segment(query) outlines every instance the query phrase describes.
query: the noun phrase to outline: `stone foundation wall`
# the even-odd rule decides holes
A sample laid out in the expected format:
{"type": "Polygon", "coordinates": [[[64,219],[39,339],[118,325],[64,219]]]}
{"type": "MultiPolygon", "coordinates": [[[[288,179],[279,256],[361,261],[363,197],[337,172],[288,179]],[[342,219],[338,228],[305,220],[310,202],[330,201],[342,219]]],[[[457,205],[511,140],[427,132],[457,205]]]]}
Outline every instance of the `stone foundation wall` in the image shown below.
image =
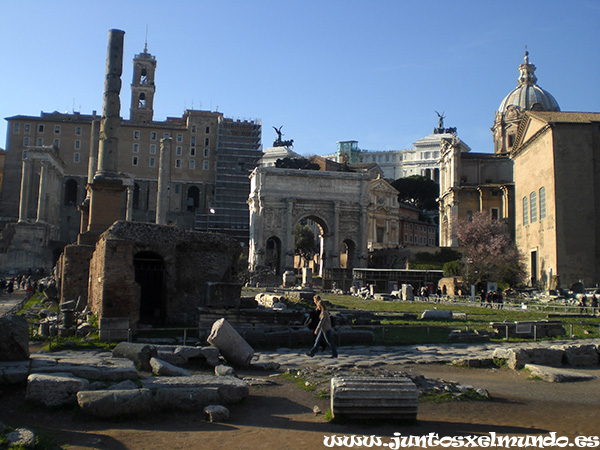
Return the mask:
{"type": "Polygon", "coordinates": [[[94,250],[94,246],[84,245],[67,245],[64,250],[57,263],[57,277],[60,281],[60,303],[69,300],[74,300],[81,296],[83,300],[87,300],[87,295],[89,280],[89,271],[90,263],[94,250]]]}

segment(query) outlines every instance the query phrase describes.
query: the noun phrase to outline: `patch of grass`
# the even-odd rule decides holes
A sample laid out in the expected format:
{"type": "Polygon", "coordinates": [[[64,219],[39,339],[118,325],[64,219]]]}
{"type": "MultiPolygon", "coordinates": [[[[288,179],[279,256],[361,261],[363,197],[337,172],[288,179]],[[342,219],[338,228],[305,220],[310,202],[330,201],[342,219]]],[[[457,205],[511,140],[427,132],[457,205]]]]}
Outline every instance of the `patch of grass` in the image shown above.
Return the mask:
{"type": "Polygon", "coordinates": [[[329,399],[330,397],[330,393],[329,391],[325,389],[321,389],[321,390],[315,392],[314,396],[319,399],[329,399]]]}
{"type": "Polygon", "coordinates": [[[52,352],[64,350],[102,350],[111,351],[116,345],[116,343],[109,343],[95,339],[91,339],[87,337],[75,337],[67,338],[57,337],[52,339],[48,346],[44,346],[44,350],[48,350],[52,352]]]}
{"type": "Polygon", "coordinates": [[[540,376],[534,375],[533,375],[531,370],[526,368],[524,368],[520,369],[520,371],[528,375],[526,379],[530,381],[545,381],[540,376]]]}
{"type": "Polygon", "coordinates": [[[0,433],[0,449],[10,448],[10,450],[66,450],[67,446],[58,445],[53,437],[48,433],[35,430],[31,430],[35,433],[36,438],[34,447],[27,447],[23,445],[15,445],[8,448],[9,442],[6,438],[7,434],[15,430],[15,427],[7,427],[1,435],[0,433]]]}
{"type": "Polygon", "coordinates": [[[325,420],[329,422],[331,422],[334,420],[332,411],[333,410],[329,409],[325,412],[324,416],[325,420]]]}
{"type": "Polygon", "coordinates": [[[302,389],[307,391],[312,392],[316,390],[316,386],[308,381],[308,379],[299,374],[298,371],[290,371],[281,374],[280,377],[291,381],[298,387],[302,389]]]}
{"type": "Polygon", "coordinates": [[[438,403],[444,403],[454,401],[456,400],[455,396],[449,392],[438,392],[431,391],[420,394],[418,400],[423,402],[438,403]]]}
{"type": "Polygon", "coordinates": [[[493,358],[492,360],[493,364],[499,368],[508,368],[508,364],[506,360],[507,359],[499,358],[493,358]]]}

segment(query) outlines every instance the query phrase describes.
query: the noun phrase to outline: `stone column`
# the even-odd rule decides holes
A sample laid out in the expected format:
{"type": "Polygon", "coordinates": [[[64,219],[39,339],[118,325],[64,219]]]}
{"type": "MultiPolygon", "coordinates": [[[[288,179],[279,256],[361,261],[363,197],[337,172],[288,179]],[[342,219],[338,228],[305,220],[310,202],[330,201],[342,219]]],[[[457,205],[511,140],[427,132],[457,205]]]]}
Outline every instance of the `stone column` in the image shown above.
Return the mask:
{"type": "Polygon", "coordinates": [[[107,53],[106,72],[104,91],[103,107],[101,128],[100,133],[101,139],[99,147],[98,166],[96,177],[117,177],[118,150],[118,131],[120,124],[120,96],[123,53],[124,31],[114,29],[109,31],[109,40],[107,53]]]}
{"type": "Polygon", "coordinates": [[[368,238],[367,234],[368,226],[368,215],[367,206],[360,204],[359,227],[359,246],[356,257],[358,258],[358,264],[353,267],[366,267],[367,251],[367,246],[368,238]]]}
{"type": "MultiPolygon", "coordinates": [[[[93,120],[92,124],[90,142],[90,150],[88,162],[88,176],[87,180],[88,184],[92,183],[93,179],[98,167],[99,142],[100,138],[100,120],[93,120]]],[[[88,196],[89,198],[89,191],[88,196]]]]}
{"type": "Polygon", "coordinates": [[[286,201],[286,219],[285,217],[286,228],[285,245],[283,262],[284,264],[284,271],[288,269],[292,269],[294,266],[294,236],[292,228],[292,216],[294,200],[292,198],[288,198],[284,201],[286,201]]]}
{"type": "Polygon", "coordinates": [[[261,197],[252,193],[248,201],[250,212],[250,227],[249,268],[252,271],[263,264],[264,247],[263,226],[263,220],[262,216],[263,212],[263,206],[264,198],[261,197]]]}
{"type": "Polygon", "coordinates": [[[36,222],[41,222],[45,220],[46,212],[46,196],[48,179],[49,173],[48,161],[41,161],[40,179],[39,186],[38,204],[37,213],[37,217],[36,222]]]}
{"type": "Polygon", "coordinates": [[[32,160],[25,158],[22,162],[22,169],[21,188],[20,192],[19,213],[19,222],[21,223],[26,222],[28,214],[29,198],[30,194],[30,190],[32,175],[32,160]]]}
{"type": "Polygon", "coordinates": [[[131,185],[127,187],[127,200],[126,217],[126,221],[132,221],[133,219],[133,205],[134,189],[135,185],[131,185]]]}
{"type": "Polygon", "coordinates": [[[332,254],[328,256],[330,256],[330,268],[340,268],[340,245],[339,238],[340,234],[339,231],[340,206],[339,201],[334,201],[334,212],[333,233],[332,254]]]}
{"type": "Polygon", "coordinates": [[[120,96],[124,32],[120,30],[110,30],[107,57],[102,117],[100,129],[100,139],[98,155],[98,167],[91,183],[86,187],[90,190],[89,205],[89,221],[85,237],[80,235],[79,242],[87,244],[95,244],[98,236],[107,229],[116,221],[122,219],[121,212],[125,187],[122,178],[117,171],[120,117],[120,96]]]}
{"type": "Polygon", "coordinates": [[[157,192],[156,223],[164,225],[167,223],[167,215],[169,203],[169,192],[171,152],[172,138],[162,138],[161,141],[159,163],[158,185],[157,192]]]}

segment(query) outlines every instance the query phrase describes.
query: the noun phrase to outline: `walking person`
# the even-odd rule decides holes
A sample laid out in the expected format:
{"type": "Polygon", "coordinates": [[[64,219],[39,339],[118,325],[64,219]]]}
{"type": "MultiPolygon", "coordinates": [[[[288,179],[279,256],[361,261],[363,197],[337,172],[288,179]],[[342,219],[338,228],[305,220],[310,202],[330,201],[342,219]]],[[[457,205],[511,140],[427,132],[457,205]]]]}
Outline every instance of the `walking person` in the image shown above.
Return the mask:
{"type": "Polygon", "coordinates": [[[337,358],[338,354],[335,346],[331,337],[331,332],[332,328],[330,316],[320,296],[316,295],[314,301],[316,308],[320,313],[319,318],[319,322],[314,332],[316,336],[315,341],[313,346],[307,355],[313,357],[318,349],[321,337],[324,337],[327,344],[331,347],[332,353],[332,358],[337,358]]]}
{"type": "MultiPolygon", "coordinates": [[[[304,324],[306,326],[314,333],[320,321],[320,313],[318,309],[313,309],[309,314],[304,324]]],[[[323,351],[327,348],[327,344],[323,336],[319,339],[319,346],[321,347],[321,351],[323,351]]]]}

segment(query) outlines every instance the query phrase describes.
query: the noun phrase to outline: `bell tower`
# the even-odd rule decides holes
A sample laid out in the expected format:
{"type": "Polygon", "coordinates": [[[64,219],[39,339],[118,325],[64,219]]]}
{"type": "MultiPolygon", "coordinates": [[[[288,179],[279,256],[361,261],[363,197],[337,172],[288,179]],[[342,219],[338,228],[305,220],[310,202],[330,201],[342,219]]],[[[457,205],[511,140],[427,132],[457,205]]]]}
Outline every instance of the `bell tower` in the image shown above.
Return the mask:
{"type": "Polygon", "coordinates": [[[155,91],[155,80],[156,60],[154,56],[148,53],[147,48],[147,43],[146,41],[143,53],[137,54],[133,60],[133,78],[131,86],[131,97],[130,120],[134,122],[148,123],[153,121],[153,102],[155,91]]]}

